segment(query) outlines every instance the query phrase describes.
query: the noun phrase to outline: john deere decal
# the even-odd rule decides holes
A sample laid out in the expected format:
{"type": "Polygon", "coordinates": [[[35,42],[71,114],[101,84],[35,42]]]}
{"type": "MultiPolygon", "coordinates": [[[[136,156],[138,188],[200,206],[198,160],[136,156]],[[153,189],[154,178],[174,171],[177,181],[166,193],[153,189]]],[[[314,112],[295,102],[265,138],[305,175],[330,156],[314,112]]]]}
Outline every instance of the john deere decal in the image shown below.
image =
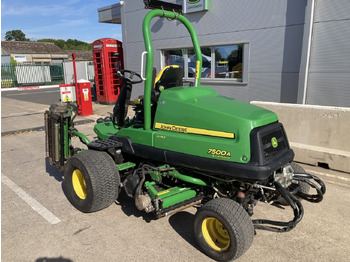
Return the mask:
{"type": "Polygon", "coordinates": [[[273,137],[271,140],[271,143],[273,148],[277,148],[278,146],[278,142],[276,138],[277,137],[273,137]]]}

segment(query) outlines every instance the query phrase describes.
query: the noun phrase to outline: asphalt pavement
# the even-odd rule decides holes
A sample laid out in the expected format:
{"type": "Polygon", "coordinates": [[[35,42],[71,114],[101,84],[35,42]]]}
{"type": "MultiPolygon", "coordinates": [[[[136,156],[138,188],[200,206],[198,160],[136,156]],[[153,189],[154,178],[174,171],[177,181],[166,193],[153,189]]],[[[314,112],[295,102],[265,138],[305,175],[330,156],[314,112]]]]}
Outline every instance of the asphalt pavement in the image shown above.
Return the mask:
{"type": "MultiPolygon", "coordinates": [[[[168,217],[156,220],[151,215],[138,211],[134,206],[133,200],[122,194],[114,204],[103,210],[95,213],[85,214],[78,211],[67,200],[63,183],[63,175],[47,163],[45,155],[44,131],[37,128],[44,125],[43,114],[50,104],[58,99],[54,93],[41,93],[25,95],[19,92],[9,96],[12,92],[2,93],[1,110],[1,133],[1,261],[10,261],[155,261],[213,261],[201,252],[193,237],[192,222],[196,209],[191,208],[168,217]]],[[[287,233],[276,233],[258,230],[251,247],[238,261],[348,261],[350,256],[350,174],[321,168],[303,165],[306,170],[322,178],[328,187],[323,203],[315,204],[303,201],[305,215],[295,229],[287,233]]],[[[293,217],[292,210],[273,207],[265,203],[259,203],[254,211],[253,219],[266,218],[288,221],[293,217]]],[[[94,116],[78,117],[77,120],[94,120],[111,112],[113,106],[93,104],[94,116]]],[[[91,139],[95,137],[93,130],[93,123],[87,123],[76,127],[91,139]]]]}

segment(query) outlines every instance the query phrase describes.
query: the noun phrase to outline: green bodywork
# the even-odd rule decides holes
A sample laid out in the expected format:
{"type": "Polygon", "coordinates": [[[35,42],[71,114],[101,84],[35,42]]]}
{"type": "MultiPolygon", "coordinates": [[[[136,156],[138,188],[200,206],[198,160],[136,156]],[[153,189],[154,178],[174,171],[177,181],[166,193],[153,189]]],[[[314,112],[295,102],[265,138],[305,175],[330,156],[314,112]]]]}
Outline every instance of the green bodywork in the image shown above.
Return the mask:
{"type": "Polygon", "coordinates": [[[149,181],[145,182],[145,186],[147,189],[152,199],[156,198],[160,199],[162,204],[161,208],[166,208],[193,198],[197,196],[197,191],[192,188],[200,186],[209,186],[204,180],[197,178],[185,175],[180,173],[175,169],[171,170],[169,165],[163,165],[158,167],[158,171],[154,170],[149,170],[148,173],[153,181],[149,181]],[[160,183],[161,184],[164,177],[167,177],[173,180],[175,179],[186,183],[186,185],[173,187],[162,190],[157,189],[157,184],[160,183]],[[165,169],[167,171],[161,171],[165,169]]]}
{"type": "Polygon", "coordinates": [[[218,95],[214,89],[206,87],[179,87],[166,90],[161,94],[159,101],[155,118],[155,127],[158,123],[195,128],[205,131],[206,135],[202,135],[186,133],[186,128],[183,133],[174,128],[175,132],[164,130],[157,130],[157,134],[154,137],[154,145],[155,147],[187,154],[238,162],[248,162],[250,159],[250,132],[254,128],[278,121],[276,114],[272,112],[237,100],[218,95]],[[212,130],[230,134],[235,134],[233,138],[220,137],[220,135],[212,134],[212,130]]]}
{"type": "MultiPolygon", "coordinates": [[[[64,157],[69,158],[71,155],[70,149],[71,143],[71,141],[68,134],[69,127],[71,126],[70,120],[70,116],[69,118],[66,118],[64,122],[64,128],[63,126],[64,132],[63,130],[64,142],[64,157]]],[[[60,135],[61,137],[61,133],[59,131],[59,141],[61,140],[60,135]]],[[[61,144],[59,144],[60,153],[62,152],[61,149],[61,144]]],[[[61,125],[60,123],[59,126],[61,125]]]]}
{"type": "MultiPolygon", "coordinates": [[[[59,146],[60,158],[62,157],[65,159],[71,158],[72,154],[71,149],[72,145],[71,141],[71,137],[79,137],[82,143],[86,145],[90,143],[91,141],[82,133],[77,131],[77,129],[73,127],[72,116],[74,111],[74,107],[68,107],[67,110],[66,114],[63,118],[63,143],[58,143],[59,146]],[[62,153],[61,144],[65,145],[64,146],[63,151],[63,156],[62,153]]],[[[62,137],[61,130],[58,134],[59,140],[57,141],[61,141],[61,135],[62,137]]],[[[58,123],[59,129],[59,131],[61,127],[61,123],[58,123]]]]}
{"type": "Polygon", "coordinates": [[[134,168],[136,165],[135,163],[129,162],[124,162],[126,163],[119,164],[117,165],[118,171],[122,171],[126,170],[130,168],[134,168]]]}
{"type": "Polygon", "coordinates": [[[196,34],[191,24],[184,16],[161,10],[152,10],[145,17],[143,27],[145,46],[147,52],[146,75],[144,94],[144,124],[120,129],[111,122],[97,124],[94,129],[99,139],[106,139],[113,135],[129,137],[133,143],[191,155],[241,163],[248,163],[251,157],[250,146],[250,133],[252,129],[278,121],[276,114],[268,110],[233,99],[218,95],[214,89],[200,85],[202,57],[196,34]],[[158,102],[154,121],[152,123],[151,113],[152,70],[153,66],[153,51],[150,33],[150,20],[156,16],[179,20],[183,23],[190,33],[198,61],[196,71],[195,86],[189,87],[174,87],[161,92],[158,102]],[[232,137],[221,136],[222,133],[232,135],[232,137]],[[188,130],[195,129],[194,133],[188,130]]]}
{"type": "MultiPolygon", "coordinates": [[[[161,182],[162,178],[162,176],[168,176],[174,179],[176,179],[189,183],[200,186],[208,186],[208,184],[204,181],[198,178],[193,177],[182,174],[175,170],[170,170],[165,172],[155,171],[150,170],[148,172],[153,180],[157,182],[161,182]]],[[[158,169],[166,169],[170,167],[169,165],[162,165],[164,166],[159,166],[158,169]]]]}
{"type": "Polygon", "coordinates": [[[176,152],[210,158],[244,163],[249,162],[251,154],[250,149],[250,132],[254,128],[266,125],[270,123],[278,121],[276,114],[270,111],[233,99],[218,95],[214,89],[206,87],[178,87],[165,90],[161,93],[158,104],[154,122],[151,130],[146,130],[142,128],[136,128],[132,127],[119,129],[110,122],[97,124],[94,129],[100,139],[107,139],[110,135],[115,134],[129,137],[133,143],[145,145],[176,152]],[[162,124],[200,129],[208,132],[208,135],[196,134],[189,133],[184,130],[173,128],[171,130],[163,130],[155,127],[162,124]],[[210,135],[210,131],[218,131],[226,133],[234,134],[234,138],[228,138],[210,135]]]}
{"type": "Polygon", "coordinates": [[[153,182],[146,181],[145,186],[148,190],[152,199],[157,198],[161,199],[162,200],[162,204],[161,208],[166,208],[182,202],[195,197],[198,193],[196,191],[190,188],[186,187],[173,187],[165,190],[159,191],[158,192],[155,188],[156,182],[151,181],[153,182]]]}
{"type": "Polygon", "coordinates": [[[66,114],[61,114],[62,117],[57,120],[58,128],[58,141],[63,141],[62,143],[58,142],[59,152],[59,159],[64,158],[62,159],[67,159],[71,157],[71,141],[69,133],[71,131],[72,127],[72,120],[71,115],[72,117],[73,108],[68,108],[66,114]],[[61,126],[62,124],[63,129],[62,131],[61,126]]]}

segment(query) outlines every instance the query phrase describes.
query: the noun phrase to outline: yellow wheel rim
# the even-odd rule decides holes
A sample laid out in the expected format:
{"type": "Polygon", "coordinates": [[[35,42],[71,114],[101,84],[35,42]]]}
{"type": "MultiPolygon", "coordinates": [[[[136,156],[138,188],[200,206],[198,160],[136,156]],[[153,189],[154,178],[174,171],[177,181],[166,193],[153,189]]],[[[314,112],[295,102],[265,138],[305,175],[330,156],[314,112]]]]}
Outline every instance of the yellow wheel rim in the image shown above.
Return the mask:
{"type": "Polygon", "coordinates": [[[87,189],[85,180],[80,170],[76,169],[73,171],[72,178],[72,182],[74,190],[77,196],[81,199],[85,199],[87,195],[87,189]]]}
{"type": "Polygon", "coordinates": [[[230,244],[230,238],[228,233],[226,229],[222,223],[217,219],[212,217],[205,218],[202,224],[202,231],[204,238],[211,248],[218,251],[223,251],[227,250],[230,244]]]}

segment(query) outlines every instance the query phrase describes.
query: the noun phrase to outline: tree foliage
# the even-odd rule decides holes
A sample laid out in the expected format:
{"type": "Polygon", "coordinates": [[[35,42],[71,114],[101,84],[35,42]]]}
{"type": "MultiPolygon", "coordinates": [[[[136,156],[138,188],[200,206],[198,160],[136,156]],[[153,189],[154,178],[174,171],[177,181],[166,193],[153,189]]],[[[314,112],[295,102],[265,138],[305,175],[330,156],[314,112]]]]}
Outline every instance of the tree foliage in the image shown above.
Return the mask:
{"type": "Polygon", "coordinates": [[[11,56],[10,59],[10,63],[13,64],[17,64],[17,62],[14,58],[14,57],[11,56]]]}
{"type": "MultiPolygon", "coordinates": [[[[75,39],[70,39],[66,40],[60,39],[53,39],[47,38],[49,39],[42,39],[35,41],[38,42],[48,42],[53,43],[60,48],[64,50],[86,50],[88,51],[92,50],[92,44],[88,43],[75,39]]],[[[20,30],[14,30],[10,31],[5,32],[5,40],[8,41],[30,41],[30,39],[26,38],[26,35],[20,30]]]]}
{"type": "Polygon", "coordinates": [[[20,30],[10,30],[12,31],[7,31],[5,34],[5,40],[8,41],[29,41],[31,40],[27,39],[25,34],[20,30]]]}
{"type": "Polygon", "coordinates": [[[73,39],[64,40],[62,39],[39,39],[41,40],[37,40],[37,42],[48,42],[53,43],[57,46],[64,50],[92,50],[92,45],[88,43],[79,40],[73,39]]]}

